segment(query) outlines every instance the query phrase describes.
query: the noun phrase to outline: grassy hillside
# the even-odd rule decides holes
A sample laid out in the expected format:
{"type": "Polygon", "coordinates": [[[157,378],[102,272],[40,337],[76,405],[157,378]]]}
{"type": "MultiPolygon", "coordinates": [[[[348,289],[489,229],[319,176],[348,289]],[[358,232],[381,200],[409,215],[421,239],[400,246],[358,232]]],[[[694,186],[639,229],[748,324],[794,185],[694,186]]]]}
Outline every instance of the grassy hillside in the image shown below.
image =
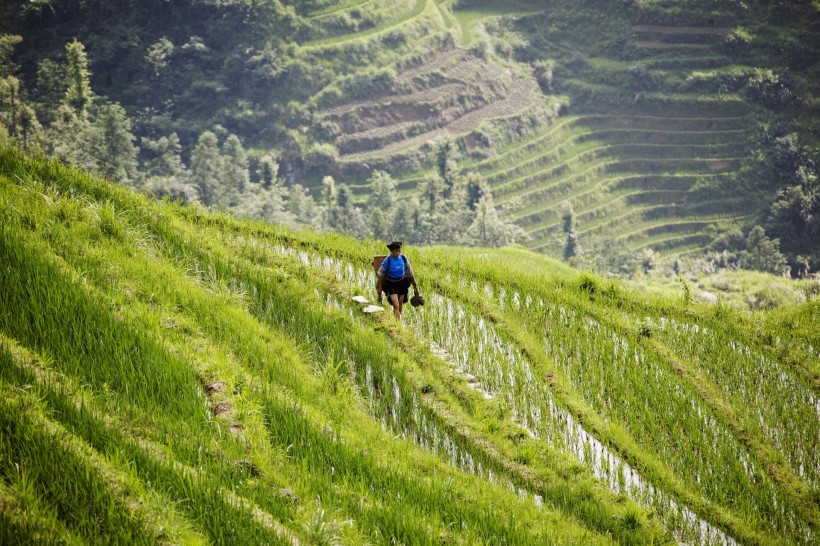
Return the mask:
{"type": "Polygon", "coordinates": [[[352,296],[374,297],[371,255],[382,252],[382,243],[285,229],[149,199],[75,171],[5,149],[0,153],[0,543],[43,542],[353,544],[593,544],[597,543],[816,544],[819,521],[820,370],[817,299],[772,314],[742,315],[723,305],[704,306],[681,294],[665,300],[650,298],[521,249],[407,248],[428,304],[408,311],[399,325],[387,313],[365,314],[352,296]]]}
{"type": "MultiPolygon", "coordinates": [[[[159,139],[178,134],[184,160],[193,166],[192,152],[200,135],[210,130],[223,141],[228,134],[238,135],[248,152],[252,178],[260,158],[274,157],[286,182],[310,187],[316,197],[326,175],[349,187],[359,207],[373,194],[371,174],[380,169],[393,175],[403,199],[423,201],[424,180],[442,168],[438,154],[443,143],[453,143],[448,161],[454,177],[478,172],[506,219],[528,233],[527,248],[559,258],[567,242],[562,215],[572,209],[579,243],[602,269],[614,271],[621,257],[650,251],[670,262],[702,254],[705,249],[724,250],[722,241],[759,224],[780,241],[795,273],[802,261],[817,269],[820,199],[814,162],[817,150],[820,12],[816,2],[658,0],[605,2],[601,0],[492,2],[481,0],[300,1],[259,3],[246,0],[149,3],[43,1],[10,8],[0,31],[21,35],[22,43],[6,45],[28,84],[32,105],[42,122],[55,117],[56,104],[65,93],[58,62],[70,37],[87,44],[94,91],[124,105],[134,122],[134,133],[145,140],[140,158],[146,171],[156,170],[159,139]]],[[[159,175],[162,190],[194,183],[177,171],[159,175]]]]}

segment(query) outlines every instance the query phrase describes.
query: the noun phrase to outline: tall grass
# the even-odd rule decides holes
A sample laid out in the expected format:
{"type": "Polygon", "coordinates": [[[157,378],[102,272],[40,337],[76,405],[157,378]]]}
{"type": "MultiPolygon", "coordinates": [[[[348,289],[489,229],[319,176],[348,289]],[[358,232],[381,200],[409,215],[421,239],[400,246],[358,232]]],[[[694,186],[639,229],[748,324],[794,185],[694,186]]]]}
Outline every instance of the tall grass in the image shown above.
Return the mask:
{"type": "MultiPolygon", "coordinates": [[[[416,387],[401,368],[412,363],[391,357],[389,339],[344,312],[332,312],[323,305],[332,295],[317,291],[311,270],[297,258],[283,262],[268,254],[255,261],[237,260],[235,228],[250,236],[245,226],[218,217],[211,228],[208,216],[176,217],[176,211],[115,191],[107,195],[99,183],[47,166],[36,177],[53,178],[53,185],[4,185],[4,212],[25,211],[26,218],[3,224],[3,250],[14,273],[3,279],[11,302],[33,303],[28,320],[37,320],[37,300],[56,301],[79,316],[74,332],[107,330],[112,353],[71,346],[75,338],[48,335],[57,319],[35,330],[17,322],[6,306],[2,332],[39,355],[66,391],[52,381],[4,367],[4,380],[19,386],[36,384],[44,403],[64,427],[112,465],[130,467],[142,502],[155,494],[176,502],[181,526],[192,525],[213,542],[289,542],[291,537],[317,542],[407,541],[438,542],[443,535],[465,543],[502,536],[523,543],[602,541],[604,537],[520,496],[505,482],[490,484],[485,477],[503,468],[485,457],[447,422],[417,402],[416,387]],[[124,343],[143,347],[162,379],[170,367],[182,372],[184,395],[171,400],[174,382],[133,386],[124,343]],[[517,517],[506,521],[493,513],[495,501],[511,508],[517,517]],[[68,365],[80,354],[91,364],[88,369],[68,365]],[[397,433],[414,439],[415,444],[393,438],[397,433]],[[322,450],[304,449],[303,438],[322,450]],[[224,243],[216,244],[224,230],[231,234],[224,243]],[[24,278],[24,271],[37,272],[38,278],[24,278]],[[94,199],[106,196],[102,207],[94,199]],[[281,268],[273,276],[270,265],[281,268]]],[[[92,493],[75,491],[81,502],[92,493]]]]}
{"type": "MultiPolygon", "coordinates": [[[[280,228],[145,199],[51,164],[0,153],[2,177],[0,243],[4,266],[0,331],[5,346],[0,374],[9,454],[17,442],[41,430],[64,430],[81,472],[103,469],[114,479],[71,490],[79,498],[93,497],[151,542],[161,526],[177,541],[371,543],[494,542],[623,542],[768,543],[781,536],[794,543],[812,543],[816,527],[815,482],[816,389],[794,363],[818,343],[810,329],[786,337],[789,345],[777,345],[782,323],[765,324],[759,342],[747,333],[741,316],[707,317],[664,301],[648,304],[617,287],[520,250],[409,249],[428,303],[423,309],[407,309],[402,326],[388,316],[367,316],[350,297],[374,292],[371,258],[377,243],[280,228]],[[779,377],[783,384],[757,385],[756,372],[779,377]],[[165,517],[156,507],[161,501],[175,506],[165,517]],[[111,484],[130,483],[127,494],[111,484]]],[[[0,490],[5,506],[16,506],[36,493],[42,499],[27,517],[2,509],[3,518],[15,532],[26,533],[39,521],[49,536],[64,537],[92,525],[83,511],[68,519],[42,480],[12,481],[10,454],[0,490]]],[[[52,459],[38,451],[29,459],[52,470],[52,459]]]]}

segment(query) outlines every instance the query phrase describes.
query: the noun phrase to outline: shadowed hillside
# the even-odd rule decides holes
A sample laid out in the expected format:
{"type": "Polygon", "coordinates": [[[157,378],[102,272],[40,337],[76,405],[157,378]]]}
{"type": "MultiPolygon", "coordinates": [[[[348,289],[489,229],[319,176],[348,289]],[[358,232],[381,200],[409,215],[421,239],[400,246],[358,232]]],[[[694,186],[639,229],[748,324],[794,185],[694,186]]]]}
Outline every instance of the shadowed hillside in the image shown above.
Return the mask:
{"type": "Polygon", "coordinates": [[[382,253],[382,244],[288,229],[147,198],[57,164],[3,149],[0,153],[0,540],[4,544],[47,542],[350,544],[598,543],[811,544],[817,541],[820,419],[817,411],[820,392],[816,299],[784,311],[752,316],[693,302],[687,290],[668,300],[655,300],[522,249],[405,248],[428,303],[407,311],[399,325],[386,313],[365,314],[353,295],[373,299],[372,254],[382,253]]]}

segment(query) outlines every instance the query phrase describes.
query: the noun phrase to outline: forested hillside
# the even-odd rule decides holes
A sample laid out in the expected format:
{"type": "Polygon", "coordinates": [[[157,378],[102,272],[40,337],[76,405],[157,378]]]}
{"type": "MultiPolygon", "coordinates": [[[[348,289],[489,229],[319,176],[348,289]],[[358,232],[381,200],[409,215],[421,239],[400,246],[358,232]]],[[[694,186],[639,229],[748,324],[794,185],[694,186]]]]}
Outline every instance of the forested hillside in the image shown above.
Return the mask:
{"type": "Polygon", "coordinates": [[[387,238],[394,234],[424,244],[502,245],[512,243],[598,270],[627,276],[644,270],[683,271],[738,267],[805,277],[820,266],[820,201],[817,176],[820,8],[815,1],[771,2],[760,0],[524,0],[502,3],[478,0],[297,1],[203,0],[133,2],[102,0],[14,0],[0,6],[0,122],[4,141],[66,161],[153,195],[195,201],[274,222],[387,238]]]}
{"type": "Polygon", "coordinates": [[[687,289],[666,300],[655,300],[522,249],[472,251],[454,247],[406,247],[428,304],[406,311],[400,325],[387,313],[366,314],[354,295],[373,300],[372,254],[383,252],[381,243],[293,230],[145,197],[63,166],[2,149],[0,163],[0,543],[255,544],[711,544],[816,544],[820,515],[820,400],[818,301],[755,316],[693,301],[687,289]]]}

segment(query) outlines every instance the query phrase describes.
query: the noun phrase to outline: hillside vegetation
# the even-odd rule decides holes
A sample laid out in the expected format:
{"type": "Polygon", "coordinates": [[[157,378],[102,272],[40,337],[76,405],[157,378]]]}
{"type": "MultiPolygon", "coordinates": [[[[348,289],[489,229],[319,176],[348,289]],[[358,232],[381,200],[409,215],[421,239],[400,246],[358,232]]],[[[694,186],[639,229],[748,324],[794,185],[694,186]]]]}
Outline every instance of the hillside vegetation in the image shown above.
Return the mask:
{"type": "Polygon", "coordinates": [[[763,315],[739,314],[723,305],[697,305],[686,291],[667,299],[652,299],[522,249],[406,248],[428,303],[406,311],[401,325],[386,313],[366,314],[352,296],[375,296],[371,257],[382,253],[382,243],[292,230],[146,197],[51,162],[3,148],[0,159],[0,543],[373,544],[665,544],[816,544],[820,522],[820,368],[817,300],[763,315]]]}
{"type": "Polygon", "coordinates": [[[383,238],[397,232],[416,243],[491,244],[522,243],[532,250],[616,274],[631,275],[645,263],[694,270],[704,267],[737,267],[805,277],[820,264],[820,187],[816,174],[820,13],[817,3],[722,0],[566,0],[499,2],[476,0],[299,1],[203,0],[160,2],[42,0],[12,3],[0,11],[0,74],[6,78],[1,97],[9,139],[159,196],[168,195],[274,221],[383,238]],[[489,239],[466,235],[481,196],[481,209],[499,217],[498,236],[489,239]],[[450,200],[451,188],[461,186],[469,197],[450,200]],[[399,202],[379,199],[386,186],[399,202]],[[119,144],[100,145],[101,133],[119,144]]]}

